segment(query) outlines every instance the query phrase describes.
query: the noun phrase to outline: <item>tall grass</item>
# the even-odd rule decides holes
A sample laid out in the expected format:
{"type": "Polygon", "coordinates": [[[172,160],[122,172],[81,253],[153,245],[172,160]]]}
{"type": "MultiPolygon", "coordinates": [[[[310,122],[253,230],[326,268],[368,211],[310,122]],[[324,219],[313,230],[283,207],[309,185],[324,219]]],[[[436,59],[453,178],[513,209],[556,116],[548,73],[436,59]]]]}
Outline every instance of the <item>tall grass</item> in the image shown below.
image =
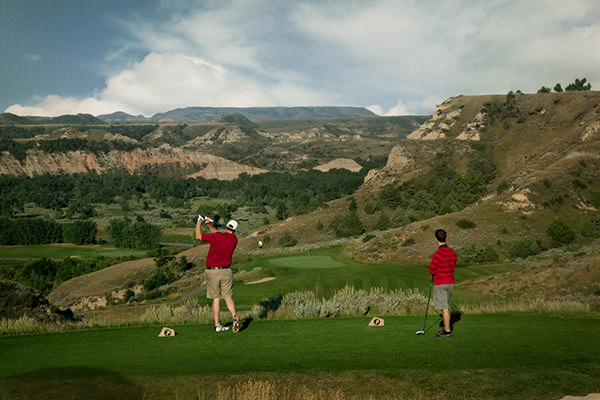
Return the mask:
{"type": "MultiPolygon", "coordinates": [[[[355,396],[347,396],[339,389],[330,389],[310,388],[304,385],[292,388],[287,386],[282,386],[268,381],[254,380],[250,380],[239,383],[234,386],[227,386],[219,385],[219,389],[215,398],[214,394],[206,396],[199,387],[198,394],[198,399],[228,400],[233,398],[240,400],[271,400],[275,399],[282,400],[318,400],[322,399],[335,400],[342,400],[359,399],[355,396]]],[[[374,398],[370,395],[366,400],[374,398]]]]}
{"type": "Polygon", "coordinates": [[[0,321],[0,334],[6,335],[7,334],[20,334],[35,333],[44,331],[49,329],[51,327],[49,325],[42,322],[36,320],[26,315],[24,315],[17,319],[10,319],[2,318],[0,321]]]}
{"type": "MultiPolygon", "coordinates": [[[[333,294],[330,299],[317,299],[315,293],[310,291],[293,292],[282,297],[280,306],[267,309],[253,308],[255,312],[268,318],[302,318],[350,316],[358,316],[370,313],[399,315],[410,314],[416,310],[421,310],[426,303],[426,298],[415,289],[404,290],[400,289],[388,291],[382,288],[358,289],[351,286],[346,286],[333,294]]],[[[264,302],[261,304],[271,304],[271,302],[264,302]]]]}
{"type": "MultiPolygon", "coordinates": [[[[424,312],[428,299],[415,289],[387,291],[381,288],[362,289],[346,286],[338,291],[329,299],[318,299],[312,291],[293,292],[275,299],[267,299],[252,308],[247,317],[273,319],[332,318],[342,316],[383,315],[409,315],[424,312]]],[[[162,324],[211,323],[213,319],[211,307],[199,304],[197,300],[191,299],[180,305],[170,305],[166,304],[149,307],[140,317],[127,321],[95,321],[85,320],[58,324],[39,321],[25,315],[17,319],[0,318],[0,335],[16,335],[68,329],[68,330],[100,327],[139,326],[162,324]]],[[[472,302],[450,306],[454,310],[459,310],[464,313],[491,313],[512,311],[566,313],[588,313],[592,311],[589,304],[569,299],[546,299],[542,297],[530,298],[489,299],[479,302],[472,302]]]]}
{"type": "Polygon", "coordinates": [[[189,300],[180,305],[176,306],[170,305],[163,305],[151,307],[143,314],[139,318],[140,322],[151,324],[158,323],[187,323],[191,322],[196,323],[207,323],[212,321],[212,312],[210,306],[203,306],[194,300],[189,300]]]}

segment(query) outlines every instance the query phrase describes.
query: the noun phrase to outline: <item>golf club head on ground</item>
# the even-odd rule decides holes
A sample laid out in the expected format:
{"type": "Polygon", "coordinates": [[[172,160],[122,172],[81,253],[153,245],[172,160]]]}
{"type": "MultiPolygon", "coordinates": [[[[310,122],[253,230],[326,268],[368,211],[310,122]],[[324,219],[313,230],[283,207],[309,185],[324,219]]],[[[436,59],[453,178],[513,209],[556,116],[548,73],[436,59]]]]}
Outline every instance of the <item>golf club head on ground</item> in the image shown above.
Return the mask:
{"type": "Polygon", "coordinates": [[[426,333],[422,330],[418,331],[414,334],[419,335],[423,335],[426,333]]]}

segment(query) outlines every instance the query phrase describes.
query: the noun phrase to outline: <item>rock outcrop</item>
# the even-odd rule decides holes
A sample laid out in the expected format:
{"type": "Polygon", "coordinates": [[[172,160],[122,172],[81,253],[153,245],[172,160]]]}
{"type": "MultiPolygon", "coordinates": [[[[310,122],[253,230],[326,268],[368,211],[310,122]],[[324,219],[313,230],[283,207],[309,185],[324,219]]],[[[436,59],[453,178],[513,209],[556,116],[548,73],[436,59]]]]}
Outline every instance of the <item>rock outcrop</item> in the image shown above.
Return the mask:
{"type": "Polygon", "coordinates": [[[46,153],[35,149],[27,151],[26,157],[21,161],[17,160],[10,153],[5,152],[0,155],[0,174],[11,175],[23,175],[32,176],[46,173],[57,174],[67,174],[93,172],[99,173],[122,172],[130,174],[156,173],[163,176],[174,176],[201,177],[209,179],[231,180],[237,178],[242,172],[251,175],[267,172],[263,169],[244,165],[216,156],[200,152],[171,147],[167,144],[156,148],[136,149],[130,152],[118,151],[97,154],[83,151],[72,151],[61,153],[46,153]]]}

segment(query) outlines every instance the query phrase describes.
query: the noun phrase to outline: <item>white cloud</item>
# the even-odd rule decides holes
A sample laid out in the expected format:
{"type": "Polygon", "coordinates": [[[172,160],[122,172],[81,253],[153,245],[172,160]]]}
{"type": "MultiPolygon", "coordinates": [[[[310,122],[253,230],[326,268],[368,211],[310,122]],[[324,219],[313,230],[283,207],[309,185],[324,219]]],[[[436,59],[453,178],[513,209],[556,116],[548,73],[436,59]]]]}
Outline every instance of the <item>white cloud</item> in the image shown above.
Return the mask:
{"type": "MultiPolygon", "coordinates": [[[[49,96],[32,108],[39,112],[55,113],[71,104],[76,109],[96,114],[119,110],[147,115],[177,107],[196,106],[339,105],[367,105],[381,115],[426,114],[447,97],[463,94],[505,93],[512,89],[533,92],[543,85],[551,86],[560,81],[563,86],[585,76],[595,89],[600,83],[600,16],[597,0],[545,0],[476,2],[472,1],[368,0],[280,2],[269,0],[235,0],[191,3],[163,0],[161,20],[125,17],[117,22],[128,36],[119,38],[117,47],[103,53],[111,68],[135,54],[137,59],[119,70],[106,73],[106,86],[84,100],[49,96]]],[[[16,104],[11,110],[27,110],[16,104]]]]}
{"type": "Polygon", "coordinates": [[[123,105],[100,100],[92,97],[81,100],[70,97],[63,97],[55,95],[48,95],[40,102],[33,106],[23,106],[18,104],[8,107],[5,112],[21,115],[36,116],[55,116],[67,114],[89,113],[96,115],[106,113],[110,113],[119,109],[123,105]]]}
{"type": "Polygon", "coordinates": [[[107,79],[105,88],[95,96],[79,100],[72,97],[49,95],[33,106],[13,105],[5,111],[21,115],[39,115],[54,116],[63,114],[88,113],[95,115],[122,111],[134,114],[141,113],[147,115],[180,107],[199,106],[226,106],[239,107],[285,105],[294,105],[296,100],[308,105],[318,100],[312,92],[293,85],[281,84],[265,87],[261,87],[251,80],[229,73],[224,67],[201,59],[180,54],[165,54],[151,53],[140,62],[114,76],[107,79]]]}

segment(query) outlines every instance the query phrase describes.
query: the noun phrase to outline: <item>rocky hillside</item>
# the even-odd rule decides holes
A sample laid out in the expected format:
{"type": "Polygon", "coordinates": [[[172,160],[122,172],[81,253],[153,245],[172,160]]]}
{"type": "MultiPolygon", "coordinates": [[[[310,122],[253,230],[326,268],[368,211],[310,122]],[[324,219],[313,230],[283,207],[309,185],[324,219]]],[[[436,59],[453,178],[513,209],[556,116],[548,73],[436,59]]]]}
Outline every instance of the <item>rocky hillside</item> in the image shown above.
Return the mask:
{"type": "MultiPolygon", "coordinates": [[[[461,173],[467,171],[469,160],[486,158],[496,166],[494,178],[487,185],[487,194],[477,202],[462,210],[413,222],[405,226],[375,232],[376,238],[350,247],[348,251],[355,257],[371,261],[425,262],[435,249],[431,231],[438,227],[446,228],[454,245],[459,248],[472,244],[492,247],[503,259],[511,244],[524,237],[537,239],[550,246],[546,232],[551,222],[561,218],[576,232],[574,243],[584,244],[590,241],[577,231],[577,227],[597,214],[600,202],[600,92],[577,92],[527,95],[521,94],[453,97],[440,105],[431,119],[392,148],[386,167],[369,172],[363,186],[353,196],[356,203],[356,212],[367,232],[371,230],[379,231],[377,222],[382,215],[389,219],[395,210],[384,207],[377,210],[364,210],[379,199],[381,188],[390,184],[399,185],[413,178],[427,176],[436,162],[441,161],[461,173]],[[473,222],[475,227],[462,229],[455,224],[462,218],[473,222]]],[[[297,217],[264,232],[275,238],[287,231],[296,232],[303,242],[322,242],[336,240],[332,230],[316,230],[312,221],[320,221],[326,226],[334,217],[348,212],[349,202],[344,199],[332,203],[329,208],[317,211],[308,218],[297,217]]]]}
{"type": "Polygon", "coordinates": [[[65,174],[93,171],[100,173],[117,172],[133,174],[156,173],[163,176],[198,176],[221,179],[233,179],[242,173],[253,174],[269,171],[290,172],[309,169],[339,158],[354,160],[357,166],[370,168],[383,165],[393,144],[420,126],[426,117],[379,117],[281,121],[270,121],[258,124],[239,114],[233,114],[209,123],[171,124],[75,125],[22,125],[12,122],[0,125],[0,173],[31,176],[39,173],[65,174]]]}
{"type": "Polygon", "coordinates": [[[164,176],[176,176],[199,177],[210,179],[230,180],[237,178],[242,172],[250,175],[266,172],[266,170],[241,164],[209,154],[163,145],[155,148],[139,148],[129,152],[119,151],[113,151],[97,154],[84,151],[74,151],[49,153],[33,149],[26,152],[26,157],[22,160],[18,160],[8,152],[4,152],[0,157],[0,174],[33,176],[46,173],[59,174],[66,174],[93,172],[100,173],[121,173],[136,174],[157,173],[164,176]]]}

